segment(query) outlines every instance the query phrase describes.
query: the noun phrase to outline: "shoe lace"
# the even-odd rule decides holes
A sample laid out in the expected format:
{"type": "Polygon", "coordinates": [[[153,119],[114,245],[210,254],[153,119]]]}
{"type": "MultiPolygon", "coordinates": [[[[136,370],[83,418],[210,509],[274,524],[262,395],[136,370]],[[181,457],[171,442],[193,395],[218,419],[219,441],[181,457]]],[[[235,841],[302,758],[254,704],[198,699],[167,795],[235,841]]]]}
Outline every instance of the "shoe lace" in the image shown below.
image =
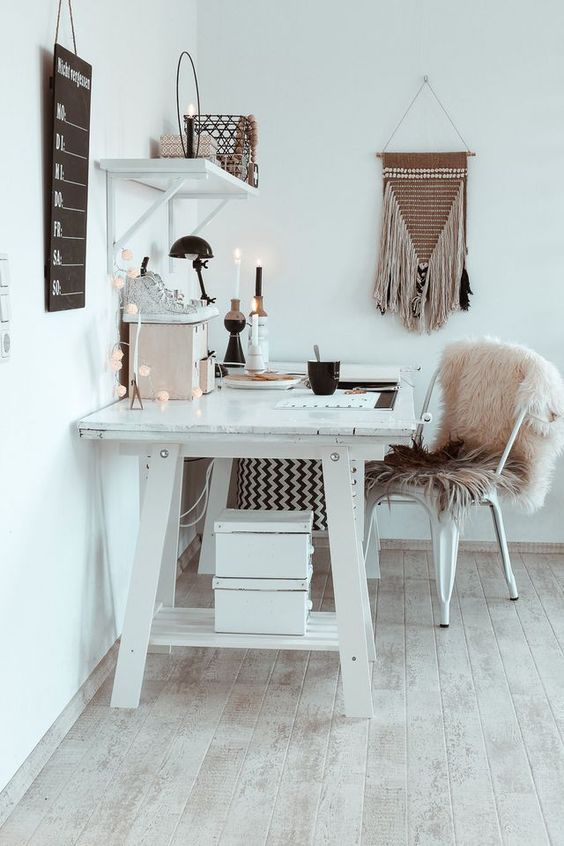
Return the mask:
{"type": "Polygon", "coordinates": [[[152,277],[152,283],[155,289],[156,293],[159,297],[161,301],[167,300],[171,302],[181,302],[181,298],[180,298],[170,289],[166,286],[162,280],[152,277]]]}

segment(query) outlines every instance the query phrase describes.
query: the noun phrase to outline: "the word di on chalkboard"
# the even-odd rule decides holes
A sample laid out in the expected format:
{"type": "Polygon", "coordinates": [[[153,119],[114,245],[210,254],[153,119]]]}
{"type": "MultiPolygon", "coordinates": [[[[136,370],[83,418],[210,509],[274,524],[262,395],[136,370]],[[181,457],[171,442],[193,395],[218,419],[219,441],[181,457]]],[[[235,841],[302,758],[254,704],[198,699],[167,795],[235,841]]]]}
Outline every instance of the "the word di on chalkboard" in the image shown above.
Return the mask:
{"type": "Polygon", "coordinates": [[[92,69],[90,65],[57,43],[54,52],[52,162],[50,186],[50,228],[46,302],[49,312],[85,307],[85,281],[90,117],[92,69]]]}

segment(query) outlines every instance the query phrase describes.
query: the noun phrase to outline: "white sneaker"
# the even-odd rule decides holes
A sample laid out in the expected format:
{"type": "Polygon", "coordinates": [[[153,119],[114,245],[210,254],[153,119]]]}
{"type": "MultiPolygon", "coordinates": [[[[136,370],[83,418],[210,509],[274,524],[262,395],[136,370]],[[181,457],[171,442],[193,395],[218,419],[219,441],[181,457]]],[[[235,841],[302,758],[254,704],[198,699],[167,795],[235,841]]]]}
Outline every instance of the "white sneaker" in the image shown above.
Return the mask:
{"type": "Polygon", "coordinates": [[[186,303],[181,292],[168,289],[160,276],[152,271],[146,273],[135,278],[127,278],[124,300],[125,304],[123,318],[124,322],[137,322],[139,312],[144,323],[197,323],[210,319],[219,315],[218,309],[212,305],[207,305],[199,300],[192,300],[186,303]],[[128,313],[127,308],[131,303],[138,308],[134,314],[128,313]]]}

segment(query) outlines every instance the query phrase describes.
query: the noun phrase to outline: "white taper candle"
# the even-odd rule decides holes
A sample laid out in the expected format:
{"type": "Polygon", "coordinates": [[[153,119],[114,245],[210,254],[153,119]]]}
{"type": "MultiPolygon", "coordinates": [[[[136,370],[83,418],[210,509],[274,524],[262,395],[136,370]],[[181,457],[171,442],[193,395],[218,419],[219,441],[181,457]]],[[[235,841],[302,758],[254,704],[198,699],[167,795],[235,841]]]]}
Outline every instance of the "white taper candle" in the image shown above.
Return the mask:
{"type": "Polygon", "coordinates": [[[241,260],[241,252],[239,248],[236,248],[234,252],[235,270],[235,286],[234,299],[240,299],[240,282],[241,260]]]}
{"type": "Polygon", "coordinates": [[[253,313],[251,317],[251,344],[254,346],[258,346],[259,339],[258,336],[258,329],[259,325],[258,323],[259,317],[257,313],[253,313]]]}

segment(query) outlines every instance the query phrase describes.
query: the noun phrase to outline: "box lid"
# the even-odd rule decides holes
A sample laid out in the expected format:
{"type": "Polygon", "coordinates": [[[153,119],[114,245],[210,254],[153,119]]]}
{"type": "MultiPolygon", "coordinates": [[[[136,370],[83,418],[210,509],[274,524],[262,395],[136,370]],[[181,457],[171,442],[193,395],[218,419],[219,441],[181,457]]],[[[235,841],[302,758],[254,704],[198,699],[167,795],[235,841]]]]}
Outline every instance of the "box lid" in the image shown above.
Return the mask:
{"type": "Polygon", "coordinates": [[[265,591],[286,592],[291,591],[308,592],[313,569],[310,567],[309,575],[307,579],[285,579],[251,578],[213,577],[212,585],[214,590],[255,591],[265,591]]]}
{"type": "Polygon", "coordinates": [[[213,530],[217,533],[251,532],[255,533],[287,533],[308,534],[312,531],[313,521],[313,512],[309,510],[300,511],[256,510],[224,509],[215,522],[213,530]]]}

